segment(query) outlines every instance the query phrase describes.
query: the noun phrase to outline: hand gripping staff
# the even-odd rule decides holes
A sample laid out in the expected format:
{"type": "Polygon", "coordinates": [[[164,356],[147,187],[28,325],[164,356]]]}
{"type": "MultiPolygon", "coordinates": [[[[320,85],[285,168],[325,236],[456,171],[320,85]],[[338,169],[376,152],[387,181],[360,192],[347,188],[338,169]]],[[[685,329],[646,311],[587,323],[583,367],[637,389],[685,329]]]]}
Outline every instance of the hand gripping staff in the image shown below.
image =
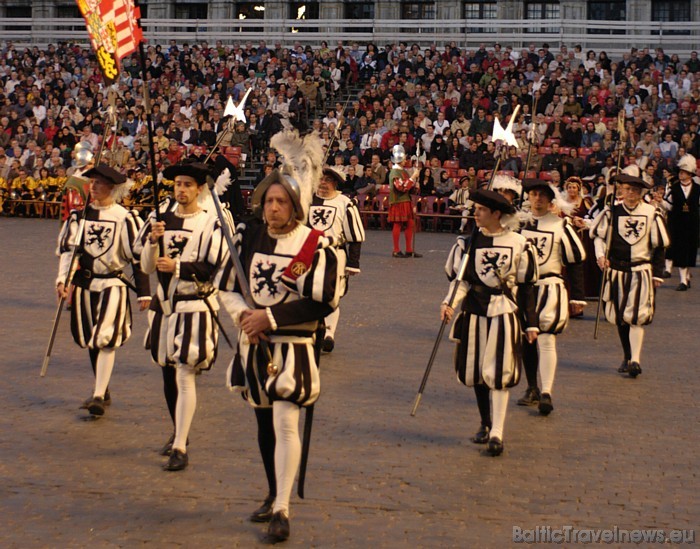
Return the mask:
{"type": "MultiPolygon", "coordinates": [[[[68,290],[77,267],[76,263],[81,253],[85,228],[85,218],[90,202],[91,195],[88,192],[83,209],[79,215],[79,223],[74,245],[70,260],[68,272],[64,281],[64,289],[68,290]]],[[[46,375],[62,312],[65,301],[65,297],[61,297],[58,303],[50,336],[40,373],[40,378],[46,375]]],[[[94,158],[94,166],[99,165],[107,137],[107,132],[110,130],[111,126],[116,124],[116,94],[114,90],[110,90],[108,96],[110,105],[108,109],[108,120],[105,124],[102,140],[96,156],[94,158]]]]}
{"type": "MultiPolygon", "coordinates": [[[[497,142],[496,163],[490,177],[487,189],[491,191],[496,173],[498,170],[501,160],[500,148],[504,142],[510,145],[518,146],[512,131],[513,124],[520,107],[518,104],[513,112],[510,121],[504,131],[497,118],[494,122],[494,128],[492,139],[497,142]]],[[[410,414],[413,418],[415,416],[419,405],[440,344],[448,321],[443,319],[435,342],[423,377],[410,414]]],[[[455,284],[448,302],[448,306],[452,307],[458,286],[465,273],[468,260],[473,248],[475,238],[478,228],[475,224],[469,237],[468,242],[468,248],[464,254],[455,280],[455,284]]]]}
{"type": "MultiPolygon", "coordinates": [[[[215,187],[215,182],[212,178],[208,183],[215,208],[229,251],[230,257],[242,294],[247,305],[252,309],[256,308],[242,264],[234,243],[231,229],[225,216],[224,215],[222,206],[215,187]]],[[[273,369],[272,356],[267,341],[261,339],[259,344],[268,359],[267,370],[273,369]]]]}
{"type": "Polygon", "coordinates": [[[622,153],[624,149],[624,141],[626,138],[624,111],[620,111],[620,116],[618,116],[618,129],[619,137],[618,148],[617,171],[613,179],[613,187],[612,196],[606,196],[604,201],[608,203],[610,211],[610,218],[606,236],[605,265],[601,277],[594,329],[594,339],[598,338],[599,329],[602,307],[602,299],[606,276],[609,267],[607,265],[611,246],[615,220],[615,202],[617,194],[617,176],[620,172],[622,157],[622,153]]]}

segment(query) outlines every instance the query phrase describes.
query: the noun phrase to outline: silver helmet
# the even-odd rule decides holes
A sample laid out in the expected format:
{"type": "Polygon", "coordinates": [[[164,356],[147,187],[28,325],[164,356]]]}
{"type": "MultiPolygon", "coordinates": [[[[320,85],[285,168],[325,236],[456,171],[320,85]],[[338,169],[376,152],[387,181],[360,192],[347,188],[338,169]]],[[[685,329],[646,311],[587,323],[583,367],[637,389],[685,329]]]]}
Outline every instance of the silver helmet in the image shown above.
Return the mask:
{"type": "Polygon", "coordinates": [[[271,185],[276,184],[281,184],[289,195],[294,207],[296,219],[305,223],[305,213],[301,201],[301,191],[298,182],[289,175],[281,173],[279,169],[275,169],[257,185],[252,195],[251,202],[251,207],[254,214],[261,218],[263,213],[264,196],[271,185]]]}
{"type": "Polygon", "coordinates": [[[406,158],[406,154],[405,150],[403,146],[399,144],[392,146],[391,159],[392,163],[397,164],[401,164],[406,158]]]}

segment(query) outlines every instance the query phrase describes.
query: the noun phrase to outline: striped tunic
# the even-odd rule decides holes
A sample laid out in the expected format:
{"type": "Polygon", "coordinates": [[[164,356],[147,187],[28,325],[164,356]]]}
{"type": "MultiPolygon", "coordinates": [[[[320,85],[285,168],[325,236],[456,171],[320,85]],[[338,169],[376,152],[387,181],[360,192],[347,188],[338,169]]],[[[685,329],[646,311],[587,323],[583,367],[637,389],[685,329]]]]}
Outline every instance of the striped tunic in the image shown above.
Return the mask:
{"type": "Polygon", "coordinates": [[[354,200],[338,192],[334,198],[324,198],[314,195],[312,203],[309,209],[308,225],[312,228],[322,232],[328,237],[332,238],[345,253],[347,258],[346,269],[360,272],[360,261],[361,243],[365,241],[365,232],[357,204],[354,200]]]}
{"type": "Polygon", "coordinates": [[[585,249],[568,218],[563,219],[550,212],[540,217],[531,216],[520,232],[532,245],[535,250],[539,271],[539,278],[535,285],[536,293],[536,309],[539,330],[544,333],[559,334],[566,328],[569,318],[569,298],[562,274],[562,267],[566,265],[568,278],[571,286],[573,301],[585,303],[583,286],[582,263],[586,257],[585,249]]]}
{"type": "MultiPolygon", "coordinates": [[[[193,214],[182,215],[177,212],[172,200],[165,200],[160,207],[162,220],[165,224],[164,247],[165,255],[176,261],[176,273],[161,273],[149,313],[149,329],[146,335],[145,347],[150,349],[153,361],[162,366],[172,366],[182,363],[201,370],[210,369],[216,359],[218,336],[218,328],[211,312],[219,309],[212,283],[214,275],[225,259],[226,250],[220,225],[217,217],[203,210],[193,214]],[[206,297],[199,292],[200,286],[206,297]]],[[[155,219],[155,214],[151,213],[148,223],[144,225],[137,238],[134,247],[136,253],[140,255],[143,270],[148,273],[155,273],[159,247],[150,243],[151,224],[155,219]]]]}
{"type": "Polygon", "coordinates": [[[56,284],[64,282],[68,273],[72,252],[82,230],[81,249],[78,262],[78,269],[73,277],[74,291],[71,313],[71,330],[74,340],[81,347],[95,349],[120,347],[129,339],[131,332],[131,309],[126,284],[119,278],[127,276],[123,272],[127,265],[131,264],[139,298],[147,298],[150,292],[148,277],[140,271],[138,256],[134,254],[132,244],[143,223],[136,211],[129,211],[114,202],[111,206],[102,207],[90,204],[85,212],[84,221],[80,222],[80,212],[73,211],[62,227],[58,240],[59,269],[56,284]]]}
{"type": "MultiPolygon", "coordinates": [[[[264,225],[239,225],[236,236],[236,244],[256,309],[265,309],[272,328],[270,332],[269,358],[260,345],[251,345],[243,330],[239,332],[236,354],[227,372],[227,384],[232,390],[241,390],[252,405],[258,407],[268,407],[276,400],[286,400],[302,406],[313,404],[320,394],[319,370],[314,355],[313,345],[318,323],[338,306],[341,291],[339,277],[345,271],[344,254],[338,254],[331,241],[308,227],[300,224],[286,235],[270,235],[264,225]],[[298,256],[303,247],[309,253],[307,262],[302,262],[298,256]],[[275,369],[267,368],[270,359],[275,369]]],[[[221,290],[219,298],[236,325],[240,325],[241,314],[248,309],[231,263],[227,262],[217,277],[216,286],[221,290]]]]}
{"type": "Polygon", "coordinates": [[[522,359],[521,343],[523,323],[527,329],[537,329],[537,320],[535,315],[533,284],[537,281],[538,270],[534,249],[522,235],[506,229],[493,236],[480,230],[475,234],[463,277],[458,279],[459,267],[469,246],[466,238],[459,237],[449,254],[445,269],[451,282],[450,291],[444,301],[449,303],[454,290],[455,296],[452,306],[456,309],[461,302],[461,312],[457,315],[449,337],[457,343],[454,358],[455,369],[460,382],[468,386],[486,384],[489,388],[498,390],[513,386],[519,382],[522,359]]]}
{"type": "MultiPolygon", "coordinates": [[[[664,263],[664,250],[669,244],[669,238],[662,215],[651,205],[641,202],[633,209],[629,209],[621,202],[614,206],[613,223],[609,256],[610,266],[604,273],[603,301],[607,320],[613,324],[626,324],[643,326],[652,322],[654,313],[655,299],[654,278],[661,279],[664,263]]],[[[594,239],[597,259],[605,256],[611,217],[610,207],[606,206],[602,213],[592,222],[589,235],[594,239]]]]}

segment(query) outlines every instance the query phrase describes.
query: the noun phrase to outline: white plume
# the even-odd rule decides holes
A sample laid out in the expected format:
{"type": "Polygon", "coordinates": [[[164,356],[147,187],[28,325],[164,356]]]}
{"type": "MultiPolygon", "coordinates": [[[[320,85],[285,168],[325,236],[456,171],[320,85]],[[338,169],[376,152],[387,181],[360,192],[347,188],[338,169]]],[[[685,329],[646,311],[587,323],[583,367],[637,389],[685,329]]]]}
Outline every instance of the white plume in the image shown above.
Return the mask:
{"type": "Polygon", "coordinates": [[[115,202],[120,203],[128,196],[131,190],[135,183],[132,179],[128,178],[123,184],[114,185],[111,192],[111,196],[115,202]]]}
{"type": "Polygon", "coordinates": [[[566,216],[570,216],[575,208],[574,204],[568,201],[566,197],[566,193],[550,185],[555,195],[552,201],[552,206],[555,214],[560,212],[566,216]]]}
{"type": "Polygon", "coordinates": [[[229,169],[225,168],[222,172],[217,178],[215,182],[214,188],[217,194],[220,195],[224,194],[231,183],[231,175],[229,169]]]}
{"type": "Polygon", "coordinates": [[[303,137],[300,136],[297,130],[285,130],[274,135],[270,142],[271,147],[277,150],[282,157],[282,164],[279,169],[281,173],[292,177],[298,184],[301,192],[300,201],[306,217],[315,192],[318,188],[322,175],[323,149],[321,139],[314,133],[310,133],[303,137]]]}

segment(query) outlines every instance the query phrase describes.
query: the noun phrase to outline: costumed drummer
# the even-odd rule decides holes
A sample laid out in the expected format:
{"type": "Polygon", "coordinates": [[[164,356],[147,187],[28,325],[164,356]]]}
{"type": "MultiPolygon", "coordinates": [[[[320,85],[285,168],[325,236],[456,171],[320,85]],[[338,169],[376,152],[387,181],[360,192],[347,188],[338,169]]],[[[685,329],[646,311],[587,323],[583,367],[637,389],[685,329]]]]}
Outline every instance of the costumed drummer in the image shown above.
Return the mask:
{"type": "Polygon", "coordinates": [[[322,150],[320,139],[313,133],[301,139],[296,132],[279,132],[270,143],[285,158],[282,167],[275,170],[258,184],[252,196],[253,208],[264,224],[239,224],[235,238],[246,281],[252,291],[249,302],[230,262],[226,264],[217,280],[221,301],[240,330],[236,353],[227,375],[230,388],[240,391],[254,408],[258,425],[258,442],[268,483],[268,494],[263,503],[249,518],[255,522],[270,522],[267,535],[270,541],[281,541],[289,538],[289,501],[302,450],[299,435],[300,408],[314,404],[320,393],[319,369],[314,350],[315,334],[321,321],[337,307],[341,292],[339,276],[345,272],[344,257],[322,233],[305,225],[315,186],[321,180],[322,150]]]}
{"type": "MultiPolygon", "coordinates": [[[[342,177],[335,171],[327,168],[323,172],[319,186],[313,198],[309,211],[308,225],[312,228],[321,231],[326,236],[332,239],[340,254],[345,254],[346,258],[345,274],[341,276],[341,294],[346,295],[348,287],[348,277],[360,273],[360,256],[362,243],[365,239],[365,232],[356,202],[338,191],[338,186],[343,183],[342,177]]],[[[335,344],[335,334],[339,319],[339,307],[325,319],[326,330],[323,345],[323,351],[331,353],[335,344]]]]}
{"type": "Polygon", "coordinates": [[[540,332],[535,343],[523,342],[523,361],[528,387],[524,397],[518,400],[518,405],[529,405],[538,404],[540,414],[547,416],[554,409],[551,396],[557,364],[556,336],[564,331],[568,324],[570,303],[585,305],[583,282],[582,263],[585,259],[585,249],[568,217],[562,218],[552,212],[553,203],[561,207],[567,204],[565,200],[558,196],[558,192],[544,180],[525,179],[522,187],[529,197],[530,213],[519,233],[527,238],[536,252],[539,274],[535,287],[536,293],[536,313],[540,332]],[[565,267],[571,290],[571,301],[563,278],[563,267],[565,267]],[[542,381],[542,390],[540,394],[537,378],[538,370],[542,381]]]}
{"type": "Polygon", "coordinates": [[[405,258],[410,257],[419,258],[423,256],[413,250],[415,225],[415,216],[411,196],[411,192],[415,186],[415,179],[418,169],[411,176],[403,166],[407,159],[403,145],[394,145],[391,154],[392,168],[389,175],[389,185],[390,189],[389,198],[388,222],[392,223],[393,251],[392,256],[396,258],[405,258]],[[402,252],[400,248],[400,235],[403,229],[405,238],[406,252],[402,252]]]}
{"type": "MultiPolygon", "coordinates": [[[[700,237],[700,185],[693,180],[697,171],[697,163],[694,156],[686,153],[678,162],[678,182],[672,184],[665,196],[664,206],[668,211],[668,228],[671,242],[671,246],[667,251],[666,261],[679,268],[680,282],[675,291],[686,291],[691,287],[689,267],[695,267],[700,237]]],[[[670,266],[666,270],[671,271],[670,266]]]]}
{"type": "Polygon", "coordinates": [[[441,319],[451,321],[455,309],[461,305],[461,310],[452,328],[450,338],[457,343],[455,355],[455,369],[460,383],[474,387],[482,425],[472,441],[479,444],[488,444],[487,451],[495,457],[503,452],[503,432],[508,402],[508,389],[520,382],[522,330],[530,343],[534,343],[539,332],[534,303],[534,287],[538,274],[537,262],[533,248],[525,237],[511,230],[514,208],[504,197],[494,191],[479,190],[472,193],[471,198],[475,205],[475,219],[478,230],[472,235],[473,243],[461,235],[450,252],[445,269],[451,282],[450,289],[441,306],[441,319]],[[460,278],[460,268],[465,252],[468,256],[465,272],[460,278]],[[454,303],[449,303],[455,284],[457,286],[454,303]],[[493,404],[492,418],[489,395],[493,404]]]}
{"type": "Polygon", "coordinates": [[[633,379],[643,372],[640,364],[645,325],[652,323],[655,310],[655,289],[663,283],[664,250],[669,244],[669,239],[663,218],[656,208],[642,200],[643,190],[651,188],[651,184],[640,178],[623,173],[617,176],[617,184],[620,190],[621,201],[613,205],[607,204],[601,214],[594,219],[590,228],[590,236],[594,239],[597,262],[604,276],[602,298],[606,319],[617,327],[624,356],[618,372],[627,374],[633,379]]]}
{"type": "Polygon", "coordinates": [[[63,226],[58,239],[59,270],[56,282],[56,292],[59,297],[68,298],[69,290],[64,285],[70,266],[73,250],[79,241],[77,269],[72,280],[74,286],[71,313],[71,330],[74,341],[82,348],[88,348],[95,379],[93,395],[82,404],[81,409],[87,409],[92,418],[104,415],[106,406],[112,402],[108,388],[115,361],[115,351],[130,338],[132,321],[126,276],[123,271],[127,265],[132,264],[140,311],[146,310],[150,302],[150,291],[148,278],[141,270],[131,245],[143,224],[136,210],[129,211],[117,203],[128,194],[131,184],[124,175],[104,164],[100,164],[83,173],[90,181],[89,191],[91,200],[84,214],[84,225],[80,224],[81,212],[72,211],[63,226]]]}
{"type": "Polygon", "coordinates": [[[160,203],[161,221],[156,220],[155,211],[150,214],[149,221],[141,230],[134,244],[135,251],[140,254],[142,269],[147,273],[158,272],[159,283],[149,311],[149,329],[146,335],[146,345],[154,362],[162,367],[164,395],[175,431],[160,452],[170,457],[164,469],[171,471],[183,470],[188,464],[187,441],[197,402],[195,378],[197,373],[211,368],[217,356],[218,329],[214,316],[219,307],[211,280],[223,262],[226,252],[218,219],[212,208],[208,180],[213,177],[208,166],[197,163],[183,164],[167,167],[163,173],[165,178],[173,181],[173,196],[160,203]],[[163,239],[164,256],[159,255],[159,241],[163,239]]]}

